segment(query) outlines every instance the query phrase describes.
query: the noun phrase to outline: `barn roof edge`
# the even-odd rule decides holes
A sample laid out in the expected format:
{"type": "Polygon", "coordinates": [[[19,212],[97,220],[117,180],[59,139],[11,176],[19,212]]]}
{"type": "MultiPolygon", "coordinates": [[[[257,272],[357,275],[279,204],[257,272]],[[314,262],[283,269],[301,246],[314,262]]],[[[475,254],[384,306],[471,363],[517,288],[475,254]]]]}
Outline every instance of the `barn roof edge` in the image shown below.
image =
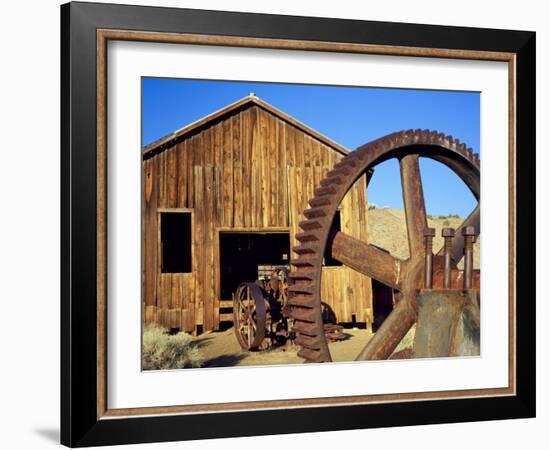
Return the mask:
{"type": "Polygon", "coordinates": [[[248,104],[253,104],[260,107],[276,116],[280,119],[294,126],[309,135],[324,143],[324,144],[345,155],[349,154],[351,151],[345,147],[282,111],[253,94],[249,95],[214,112],[171,133],[143,147],[142,152],[142,156],[152,156],[151,153],[160,153],[170,146],[173,141],[182,137],[206,125],[211,122],[231,113],[235,110],[248,104]]]}

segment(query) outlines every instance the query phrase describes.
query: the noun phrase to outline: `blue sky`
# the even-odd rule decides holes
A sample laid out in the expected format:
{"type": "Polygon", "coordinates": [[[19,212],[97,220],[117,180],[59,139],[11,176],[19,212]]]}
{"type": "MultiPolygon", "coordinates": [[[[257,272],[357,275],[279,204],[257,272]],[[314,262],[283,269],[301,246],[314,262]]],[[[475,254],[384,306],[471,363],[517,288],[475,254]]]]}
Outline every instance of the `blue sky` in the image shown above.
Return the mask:
{"type": "MultiPolygon", "coordinates": [[[[142,140],[145,145],[238,100],[252,92],[262,99],[351,150],[381,136],[403,129],[427,128],[439,131],[457,138],[479,153],[480,129],[480,93],[331,86],[318,86],[262,83],[149,78],[142,78],[142,140]]],[[[421,159],[421,171],[423,178],[427,214],[438,215],[458,214],[465,217],[476,205],[475,199],[454,173],[439,163],[426,159],[421,159]]],[[[398,164],[394,159],[377,166],[368,190],[369,202],[382,206],[402,208],[402,202],[398,164]]]]}

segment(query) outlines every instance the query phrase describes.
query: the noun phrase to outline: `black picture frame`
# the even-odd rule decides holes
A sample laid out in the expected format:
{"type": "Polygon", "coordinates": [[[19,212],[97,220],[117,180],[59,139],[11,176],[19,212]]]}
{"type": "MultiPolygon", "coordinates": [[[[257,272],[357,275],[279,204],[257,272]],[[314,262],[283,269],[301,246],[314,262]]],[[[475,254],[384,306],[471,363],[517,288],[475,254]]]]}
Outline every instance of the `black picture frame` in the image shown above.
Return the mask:
{"type": "Polygon", "coordinates": [[[61,357],[61,443],[72,447],[306,432],[535,417],[535,77],[535,32],[302,17],[89,3],[77,2],[61,5],[61,357]],[[97,219],[96,58],[98,29],[131,30],[348,43],[425,48],[435,48],[515,53],[516,57],[516,220],[516,394],[510,396],[348,405],[201,414],[182,414],[105,419],[97,417],[97,362],[98,358],[97,309],[97,219]]]}

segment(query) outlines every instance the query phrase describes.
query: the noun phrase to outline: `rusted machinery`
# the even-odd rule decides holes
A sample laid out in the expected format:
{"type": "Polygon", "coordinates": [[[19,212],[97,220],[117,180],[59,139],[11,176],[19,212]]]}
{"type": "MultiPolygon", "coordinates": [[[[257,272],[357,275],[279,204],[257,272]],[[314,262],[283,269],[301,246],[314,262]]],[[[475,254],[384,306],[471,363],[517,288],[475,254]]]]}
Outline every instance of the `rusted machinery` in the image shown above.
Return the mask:
{"type": "Polygon", "coordinates": [[[410,130],[394,133],[364,145],[336,164],[316,189],[307,209],[303,213],[307,220],[300,222],[301,232],[295,237],[301,244],[293,249],[296,256],[291,262],[288,308],[294,322],[295,342],[302,347],[298,354],[308,362],[327,362],[331,360],[322,320],[321,279],[323,255],[328,246],[333,257],[348,266],[394,289],[396,300],[395,307],[357,358],[361,360],[387,359],[411,327],[416,323],[417,327],[413,351],[415,356],[441,356],[459,354],[470,354],[479,348],[479,273],[472,270],[472,239],[479,234],[480,220],[479,204],[455,233],[449,229],[444,232],[445,246],[433,256],[431,249],[433,231],[428,229],[418,157],[431,158],[444,164],[456,173],[468,187],[479,203],[480,189],[480,165],[478,156],[455,138],[427,130],[410,130]],[[335,232],[331,226],[338,207],[345,195],[359,178],[378,164],[391,158],[399,159],[408,238],[409,259],[401,260],[367,243],[340,232],[335,232]],[[456,265],[466,253],[465,270],[459,270],[456,265]],[[438,301],[445,312],[440,318],[437,314],[438,301]]]}
{"type": "Polygon", "coordinates": [[[277,343],[284,343],[291,335],[291,325],[292,319],[288,318],[287,304],[288,294],[288,270],[285,266],[274,269],[268,279],[261,278],[254,282],[241,283],[233,295],[233,313],[235,334],[241,347],[246,350],[259,350],[268,339],[270,344],[277,343]]]}
{"type": "MultiPolygon", "coordinates": [[[[254,282],[241,283],[233,295],[233,313],[235,334],[240,345],[244,350],[250,351],[292,343],[295,337],[293,327],[294,319],[289,315],[288,300],[288,274],[289,270],[286,266],[274,267],[269,277],[260,277],[254,282]]],[[[328,340],[338,340],[343,339],[342,326],[336,324],[327,305],[322,304],[322,320],[324,332],[328,340]]]]}

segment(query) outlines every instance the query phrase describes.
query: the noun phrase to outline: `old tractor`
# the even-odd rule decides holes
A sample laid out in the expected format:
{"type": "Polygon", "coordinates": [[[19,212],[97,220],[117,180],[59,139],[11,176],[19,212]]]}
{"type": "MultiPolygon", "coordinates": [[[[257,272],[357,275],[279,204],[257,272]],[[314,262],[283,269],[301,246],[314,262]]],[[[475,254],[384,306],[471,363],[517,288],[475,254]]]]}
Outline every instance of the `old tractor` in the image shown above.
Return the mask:
{"type": "Polygon", "coordinates": [[[480,322],[479,293],[480,273],[473,270],[473,243],[480,232],[480,203],[457,230],[443,229],[445,244],[435,255],[432,250],[433,229],[428,229],[419,163],[420,156],[442,162],[459,176],[479,202],[480,192],[480,164],[478,156],[456,139],[436,132],[425,130],[409,130],[394,133],[363,145],[336,164],[320,183],[309,202],[310,207],[303,212],[306,219],[299,224],[302,231],[295,237],[301,244],[292,250],[296,256],[291,262],[293,268],[289,275],[288,299],[286,304],[296,342],[301,348],[298,354],[308,362],[329,362],[331,357],[324,330],[321,294],[322,260],[326,250],[330,250],[333,257],[347,266],[368,276],[393,289],[396,302],[393,309],[356,360],[376,360],[389,358],[411,327],[417,324],[411,357],[429,357],[479,354],[479,326],[480,322]],[[372,245],[340,232],[331,232],[331,226],[340,203],[353,184],[378,164],[394,157],[399,161],[408,238],[409,258],[404,260],[387,253],[372,245]],[[459,270],[458,264],[463,258],[464,268],[459,270]]]}
{"type": "MultiPolygon", "coordinates": [[[[263,265],[258,267],[258,279],[253,282],[245,282],[240,284],[233,295],[233,317],[235,334],[238,342],[243,349],[249,351],[259,350],[275,346],[292,345],[296,335],[293,330],[294,321],[290,314],[288,305],[289,279],[289,266],[285,265],[277,266],[267,266],[263,265]]],[[[332,340],[339,340],[344,338],[342,331],[343,327],[335,323],[336,318],[331,315],[329,306],[323,303],[322,308],[322,319],[324,332],[327,339],[332,340]]]]}

